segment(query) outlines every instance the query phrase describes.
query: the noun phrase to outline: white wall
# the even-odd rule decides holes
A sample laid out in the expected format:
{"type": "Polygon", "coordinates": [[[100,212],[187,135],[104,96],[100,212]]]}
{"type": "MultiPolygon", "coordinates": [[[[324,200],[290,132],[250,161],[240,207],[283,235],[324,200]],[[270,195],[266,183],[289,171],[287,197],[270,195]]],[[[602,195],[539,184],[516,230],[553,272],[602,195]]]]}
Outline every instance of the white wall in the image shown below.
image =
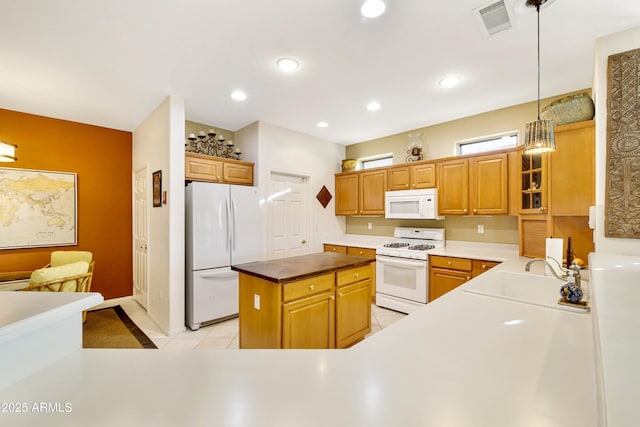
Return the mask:
{"type": "Polygon", "coordinates": [[[596,144],[596,200],[597,210],[595,236],[595,246],[597,252],[625,254],[640,255],[640,239],[606,238],[604,234],[604,212],[606,181],[606,143],[607,121],[607,77],[608,57],[614,54],[640,48],[640,27],[638,27],[598,39],[596,45],[594,71],[594,83],[593,88],[595,96],[596,144]]]}
{"type": "Polygon", "coordinates": [[[161,329],[170,336],[185,330],[184,259],[184,130],[185,125],[184,100],[170,95],[143,121],[133,133],[132,168],[133,172],[149,164],[149,174],[157,170],[162,170],[162,187],[167,193],[167,205],[149,209],[149,237],[148,314],[161,329]]]}
{"type": "MultiPolygon", "coordinates": [[[[308,240],[309,244],[309,253],[321,252],[325,237],[345,234],[345,218],[335,216],[335,197],[324,209],[315,197],[324,184],[334,197],[335,195],[334,173],[340,172],[345,153],[345,146],[330,142],[265,122],[259,121],[236,132],[236,141],[243,146],[243,152],[248,154],[243,159],[256,162],[257,169],[255,175],[261,198],[267,198],[269,176],[271,172],[278,172],[309,177],[309,189],[308,206],[310,207],[308,240]],[[258,153],[258,160],[252,160],[256,152],[258,153]],[[252,154],[244,147],[253,150],[252,154]]],[[[263,226],[263,253],[266,254],[267,246],[267,229],[263,226]]],[[[262,209],[263,224],[267,224],[268,209],[262,209]]]]}

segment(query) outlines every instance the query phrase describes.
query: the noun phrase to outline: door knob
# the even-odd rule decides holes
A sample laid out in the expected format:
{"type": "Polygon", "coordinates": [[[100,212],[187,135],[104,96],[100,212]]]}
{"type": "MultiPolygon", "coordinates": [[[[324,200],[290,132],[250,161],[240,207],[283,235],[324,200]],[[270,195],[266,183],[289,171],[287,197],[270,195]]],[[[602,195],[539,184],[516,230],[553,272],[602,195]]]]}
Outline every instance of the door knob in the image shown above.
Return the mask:
{"type": "Polygon", "coordinates": [[[307,242],[304,238],[301,242],[301,244],[306,244],[307,242]]]}

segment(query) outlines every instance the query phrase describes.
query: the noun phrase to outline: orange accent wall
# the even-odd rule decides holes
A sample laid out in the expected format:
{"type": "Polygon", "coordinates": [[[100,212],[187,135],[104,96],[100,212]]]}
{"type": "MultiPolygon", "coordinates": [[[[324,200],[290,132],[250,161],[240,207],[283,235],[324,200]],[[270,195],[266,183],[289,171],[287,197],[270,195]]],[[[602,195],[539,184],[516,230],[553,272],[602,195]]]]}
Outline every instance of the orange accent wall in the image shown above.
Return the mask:
{"type": "Polygon", "coordinates": [[[88,250],[94,253],[95,266],[92,290],[102,293],[105,299],[132,295],[132,171],[132,133],[128,132],[0,109],[0,140],[17,145],[17,163],[0,163],[1,167],[54,171],[73,172],[77,174],[77,246],[0,250],[0,272],[32,270],[47,265],[52,250],[88,250]]]}

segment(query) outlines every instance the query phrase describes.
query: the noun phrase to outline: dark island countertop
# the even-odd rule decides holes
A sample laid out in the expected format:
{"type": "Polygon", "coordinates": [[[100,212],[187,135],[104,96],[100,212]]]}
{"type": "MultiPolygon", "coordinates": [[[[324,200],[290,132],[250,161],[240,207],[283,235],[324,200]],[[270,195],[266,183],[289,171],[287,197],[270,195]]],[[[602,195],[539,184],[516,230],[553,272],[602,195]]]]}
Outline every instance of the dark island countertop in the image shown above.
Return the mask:
{"type": "Polygon", "coordinates": [[[324,252],[313,254],[279,259],[241,264],[231,266],[232,270],[270,281],[279,284],[283,284],[311,277],[356,267],[364,266],[375,261],[375,259],[349,255],[324,252]]]}

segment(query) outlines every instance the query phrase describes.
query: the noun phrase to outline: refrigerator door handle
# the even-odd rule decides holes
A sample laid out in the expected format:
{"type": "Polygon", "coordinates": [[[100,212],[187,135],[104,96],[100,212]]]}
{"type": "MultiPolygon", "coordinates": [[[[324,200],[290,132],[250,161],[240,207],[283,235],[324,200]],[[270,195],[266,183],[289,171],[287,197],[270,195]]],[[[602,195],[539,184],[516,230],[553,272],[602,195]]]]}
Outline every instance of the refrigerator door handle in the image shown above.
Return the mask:
{"type": "Polygon", "coordinates": [[[230,243],[231,233],[231,220],[230,216],[231,214],[230,209],[229,198],[225,199],[226,213],[226,250],[231,251],[230,243]]]}
{"type": "Polygon", "coordinates": [[[237,222],[236,213],[236,204],[234,199],[231,199],[231,212],[232,214],[231,219],[232,217],[231,225],[232,223],[231,232],[231,243],[232,251],[236,251],[237,239],[237,233],[236,226],[237,222]]]}

